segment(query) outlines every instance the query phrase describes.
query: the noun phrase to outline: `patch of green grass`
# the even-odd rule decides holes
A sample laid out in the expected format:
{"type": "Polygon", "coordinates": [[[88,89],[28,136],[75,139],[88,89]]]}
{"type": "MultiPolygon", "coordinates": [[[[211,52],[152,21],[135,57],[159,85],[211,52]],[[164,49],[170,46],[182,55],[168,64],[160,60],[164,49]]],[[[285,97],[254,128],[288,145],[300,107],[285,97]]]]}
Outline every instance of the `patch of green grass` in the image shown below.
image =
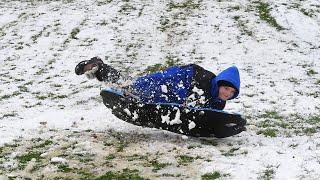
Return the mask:
{"type": "Polygon", "coordinates": [[[318,98],[320,95],[320,91],[316,91],[314,92],[306,93],[306,95],[311,97],[318,98]]]}
{"type": "Polygon", "coordinates": [[[34,81],[30,81],[24,84],[25,86],[29,85],[33,85],[34,81]]]}
{"type": "Polygon", "coordinates": [[[279,165],[277,166],[267,166],[265,170],[263,170],[259,178],[260,179],[268,180],[273,179],[274,179],[274,177],[276,173],[275,168],[276,170],[279,166],[279,165]]]}
{"type": "Polygon", "coordinates": [[[37,96],[35,97],[39,100],[44,100],[50,97],[46,96],[42,95],[43,96],[37,96]]]}
{"type": "Polygon", "coordinates": [[[85,158],[81,158],[78,160],[82,163],[86,163],[94,161],[94,159],[90,157],[83,157],[85,158]]]}
{"type": "Polygon", "coordinates": [[[185,155],[180,155],[176,157],[178,160],[179,164],[187,164],[193,162],[195,158],[191,156],[185,155]]]}
{"type": "Polygon", "coordinates": [[[121,6],[119,11],[118,12],[123,14],[128,15],[133,11],[137,10],[138,9],[134,6],[127,3],[125,4],[124,4],[121,6]]]}
{"type": "Polygon", "coordinates": [[[198,147],[199,147],[201,146],[190,145],[186,148],[190,149],[194,149],[198,147]]]}
{"type": "Polygon", "coordinates": [[[137,170],[123,169],[122,172],[117,172],[109,171],[102,176],[99,177],[94,180],[148,180],[138,175],[139,171],[137,170]]]}
{"type": "Polygon", "coordinates": [[[41,75],[48,72],[47,71],[47,70],[43,68],[41,69],[35,73],[37,74],[35,75],[41,75]]]}
{"type": "Polygon", "coordinates": [[[148,156],[147,155],[143,155],[133,154],[132,156],[128,156],[126,157],[128,161],[141,160],[148,160],[148,156]]]}
{"type": "MultiPolygon", "coordinates": [[[[49,26],[50,25],[43,27],[43,29],[38,33],[32,36],[31,37],[31,38],[33,42],[33,43],[37,43],[37,39],[43,35],[43,34],[49,26]]],[[[49,34],[45,35],[48,36],[48,35],[49,34]]]]}
{"type": "Polygon", "coordinates": [[[4,95],[0,97],[0,101],[8,99],[19,95],[22,94],[20,91],[16,91],[11,94],[4,95]]]}
{"type": "Polygon", "coordinates": [[[148,73],[152,73],[160,71],[165,69],[167,67],[162,64],[155,64],[151,66],[149,66],[143,71],[147,74],[148,73]]]}
{"type": "MultiPolygon", "coordinates": [[[[179,27],[185,26],[185,22],[193,11],[200,8],[202,0],[186,0],[184,1],[179,1],[181,2],[173,1],[169,1],[169,3],[167,3],[167,11],[172,12],[169,16],[160,16],[160,27],[157,28],[162,32],[166,32],[164,31],[175,29],[179,27]]],[[[181,35],[187,31],[185,31],[181,32],[174,30],[174,32],[170,32],[174,34],[174,36],[178,34],[179,33],[183,33],[179,35],[181,35]]]]}
{"type": "Polygon", "coordinates": [[[102,19],[100,23],[97,23],[97,25],[104,26],[108,25],[107,20],[103,19],[103,21],[102,19]]]}
{"type": "Polygon", "coordinates": [[[63,46],[66,47],[69,42],[70,44],[71,39],[73,39],[77,40],[77,38],[78,40],[77,35],[80,31],[80,29],[79,28],[76,28],[72,29],[72,30],[69,37],[63,42],[63,46]]]}
{"type": "Polygon", "coordinates": [[[269,120],[265,120],[261,122],[256,126],[264,128],[273,127],[280,127],[285,129],[292,128],[292,125],[288,124],[290,123],[284,122],[278,122],[272,121],[268,119],[269,120]]]}
{"type": "Polygon", "coordinates": [[[150,161],[151,166],[153,167],[152,171],[155,172],[156,172],[172,164],[168,163],[160,163],[156,160],[151,160],[153,161],[150,161]]]}
{"type": "Polygon", "coordinates": [[[171,1],[168,3],[168,7],[170,10],[175,9],[199,9],[201,4],[200,3],[201,1],[190,0],[186,0],[186,1],[179,2],[171,1]]]}
{"type": "MultiPolygon", "coordinates": [[[[65,177],[61,177],[57,176],[59,177],[54,177],[53,180],[72,180],[72,178],[65,177]]],[[[40,179],[42,179],[41,177],[40,179]]]]}
{"type": "Polygon", "coordinates": [[[307,115],[303,114],[291,114],[290,116],[294,119],[292,120],[299,122],[303,124],[307,123],[308,125],[308,127],[307,128],[303,127],[300,127],[294,131],[298,134],[302,133],[304,134],[311,135],[318,132],[317,131],[317,130],[320,124],[320,115],[318,114],[311,114],[307,115]]]}
{"type": "Polygon", "coordinates": [[[43,153],[35,152],[29,152],[29,153],[15,157],[15,159],[16,159],[21,163],[26,163],[32,160],[33,158],[37,160],[41,159],[41,156],[39,156],[43,153]]]}
{"type": "Polygon", "coordinates": [[[239,28],[242,33],[242,35],[246,35],[251,37],[253,36],[253,32],[250,30],[248,28],[245,21],[241,20],[240,16],[234,16],[233,18],[236,22],[237,23],[237,27],[239,28]]]}
{"type": "Polygon", "coordinates": [[[53,141],[49,140],[45,140],[44,142],[40,144],[33,147],[34,148],[42,148],[47,146],[53,144],[53,141]]]}
{"type": "Polygon", "coordinates": [[[150,66],[149,66],[140,74],[147,74],[163,71],[170,67],[174,66],[178,66],[183,65],[179,62],[181,61],[177,58],[172,56],[168,56],[165,58],[167,58],[166,62],[163,64],[157,64],[150,66]]]}
{"type": "Polygon", "coordinates": [[[13,96],[11,95],[4,95],[0,97],[0,100],[10,99],[9,98],[13,96]]]}
{"type": "Polygon", "coordinates": [[[123,152],[124,150],[128,145],[125,141],[121,141],[118,145],[117,143],[116,150],[118,152],[123,152]]]}
{"type": "Polygon", "coordinates": [[[53,99],[63,99],[69,97],[66,95],[58,95],[52,98],[53,99]]]}
{"type": "Polygon", "coordinates": [[[231,11],[236,11],[240,10],[240,6],[236,5],[236,6],[229,7],[228,10],[231,11]]]}
{"type": "Polygon", "coordinates": [[[222,155],[227,156],[235,156],[235,154],[234,153],[241,148],[238,147],[236,148],[231,148],[228,152],[224,153],[222,153],[222,155]]]}
{"type": "Polygon", "coordinates": [[[309,127],[311,128],[307,128],[303,129],[303,132],[307,135],[311,135],[315,133],[317,133],[317,129],[314,127],[309,127]]]}
{"type": "Polygon", "coordinates": [[[280,30],[284,30],[284,29],[281,25],[280,26],[277,22],[274,18],[274,17],[271,16],[271,9],[272,9],[268,3],[260,2],[258,2],[257,8],[259,15],[260,19],[261,19],[265,21],[270,25],[280,31],[280,30]]]}
{"type": "Polygon", "coordinates": [[[257,133],[257,135],[260,135],[261,134],[267,137],[276,137],[277,135],[278,130],[274,129],[271,129],[267,128],[269,129],[259,130],[257,133]]]}
{"type": "Polygon", "coordinates": [[[79,28],[75,28],[73,29],[72,30],[70,36],[71,39],[79,39],[76,37],[77,35],[80,31],[80,29],[79,28]]]}
{"type": "Polygon", "coordinates": [[[275,171],[272,169],[267,169],[263,171],[263,175],[262,176],[263,179],[268,180],[273,179],[274,175],[275,175],[275,171]]]}
{"type": "Polygon", "coordinates": [[[314,114],[316,115],[309,115],[307,119],[307,122],[314,125],[316,124],[320,124],[320,115],[318,115],[314,114]]]}
{"type": "Polygon", "coordinates": [[[82,42],[83,43],[78,46],[92,46],[94,43],[95,42],[99,40],[96,38],[91,38],[93,39],[87,38],[82,42]]]}
{"type": "Polygon", "coordinates": [[[162,174],[163,177],[176,177],[176,175],[167,173],[162,174]]]}
{"type": "Polygon", "coordinates": [[[14,117],[18,115],[16,112],[9,112],[11,113],[7,113],[3,114],[3,118],[10,117],[14,117]]]}
{"type": "Polygon", "coordinates": [[[305,15],[309,17],[313,17],[315,15],[313,10],[309,10],[302,8],[299,10],[305,15]]]}
{"type": "Polygon", "coordinates": [[[115,154],[111,154],[109,155],[104,159],[108,160],[112,160],[116,158],[116,155],[115,154]]]}
{"type": "Polygon", "coordinates": [[[19,146],[19,144],[4,144],[4,147],[7,148],[15,148],[19,146]]]}
{"type": "Polygon", "coordinates": [[[295,84],[299,85],[300,84],[298,79],[296,78],[290,77],[292,78],[288,78],[288,81],[295,84]]]}
{"type": "Polygon", "coordinates": [[[257,96],[257,94],[243,94],[248,97],[252,97],[257,96]]]}
{"type": "Polygon", "coordinates": [[[57,166],[58,168],[58,172],[62,172],[67,173],[71,172],[73,169],[71,168],[66,164],[61,164],[57,166]]]}
{"type": "Polygon", "coordinates": [[[214,180],[222,177],[223,176],[220,172],[216,171],[212,172],[214,173],[207,173],[201,176],[201,179],[204,180],[214,180]]]}
{"type": "Polygon", "coordinates": [[[308,69],[307,72],[308,77],[309,76],[313,76],[314,75],[319,73],[317,72],[312,69],[308,69]]]}
{"type": "Polygon", "coordinates": [[[265,113],[258,116],[258,118],[265,118],[278,119],[282,119],[285,117],[281,115],[280,116],[279,112],[275,111],[265,111],[265,113]]]}
{"type": "Polygon", "coordinates": [[[29,89],[25,86],[21,85],[17,87],[20,88],[18,89],[22,92],[29,92],[29,89]]]}
{"type": "Polygon", "coordinates": [[[58,88],[62,87],[62,85],[60,84],[51,84],[50,86],[58,88]]]}

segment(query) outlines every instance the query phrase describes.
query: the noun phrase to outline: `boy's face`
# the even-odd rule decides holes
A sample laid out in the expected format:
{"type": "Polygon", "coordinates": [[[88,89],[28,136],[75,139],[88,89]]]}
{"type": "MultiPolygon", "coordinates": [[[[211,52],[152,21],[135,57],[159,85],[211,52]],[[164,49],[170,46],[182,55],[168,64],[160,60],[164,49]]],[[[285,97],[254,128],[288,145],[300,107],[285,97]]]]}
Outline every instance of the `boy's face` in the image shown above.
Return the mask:
{"type": "Polygon", "coordinates": [[[236,91],[234,88],[227,86],[220,86],[219,88],[219,92],[218,96],[221,100],[226,101],[232,97],[233,97],[236,91]]]}

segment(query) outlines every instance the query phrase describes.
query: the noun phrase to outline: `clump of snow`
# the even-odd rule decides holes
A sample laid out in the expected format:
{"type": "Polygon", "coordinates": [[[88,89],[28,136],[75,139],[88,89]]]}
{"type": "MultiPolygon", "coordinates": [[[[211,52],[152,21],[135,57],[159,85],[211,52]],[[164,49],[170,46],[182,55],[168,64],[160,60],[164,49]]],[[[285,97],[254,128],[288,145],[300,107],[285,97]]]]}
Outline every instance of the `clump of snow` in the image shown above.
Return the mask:
{"type": "Polygon", "coordinates": [[[134,110],[132,119],[135,120],[139,117],[137,112],[135,111],[134,110]]]}
{"type": "Polygon", "coordinates": [[[51,162],[54,163],[66,164],[67,162],[68,161],[64,158],[58,157],[53,157],[52,159],[51,157],[51,162]]]}
{"type": "Polygon", "coordinates": [[[171,113],[169,110],[168,114],[164,115],[161,116],[162,122],[162,123],[166,123],[172,125],[177,124],[181,124],[182,122],[180,118],[181,115],[180,110],[179,108],[175,107],[174,109],[176,112],[174,117],[171,121],[170,119],[171,119],[170,117],[171,113]]]}
{"type": "Polygon", "coordinates": [[[196,127],[196,124],[192,121],[190,121],[188,126],[189,130],[190,130],[196,127]]]}
{"type": "Polygon", "coordinates": [[[169,124],[171,125],[176,124],[180,124],[183,122],[180,120],[181,112],[180,114],[180,109],[176,107],[174,108],[176,111],[175,116],[173,120],[171,120],[169,124]]]}
{"type": "Polygon", "coordinates": [[[200,106],[200,107],[207,102],[207,100],[204,95],[204,91],[203,90],[196,87],[193,87],[192,92],[187,98],[186,101],[186,105],[188,106],[195,107],[200,106]]]}
{"type": "Polygon", "coordinates": [[[168,93],[168,89],[166,85],[161,85],[161,91],[164,93],[168,93]]]}
{"type": "Polygon", "coordinates": [[[167,115],[161,116],[162,122],[163,123],[171,124],[170,123],[170,111],[167,115]]]}
{"type": "Polygon", "coordinates": [[[44,158],[47,157],[48,157],[48,153],[43,153],[39,156],[44,158]]]}
{"type": "Polygon", "coordinates": [[[188,136],[184,135],[180,137],[183,139],[186,140],[188,139],[188,136]]]}
{"type": "Polygon", "coordinates": [[[126,108],[122,110],[129,116],[131,116],[132,115],[129,109],[126,108]]]}

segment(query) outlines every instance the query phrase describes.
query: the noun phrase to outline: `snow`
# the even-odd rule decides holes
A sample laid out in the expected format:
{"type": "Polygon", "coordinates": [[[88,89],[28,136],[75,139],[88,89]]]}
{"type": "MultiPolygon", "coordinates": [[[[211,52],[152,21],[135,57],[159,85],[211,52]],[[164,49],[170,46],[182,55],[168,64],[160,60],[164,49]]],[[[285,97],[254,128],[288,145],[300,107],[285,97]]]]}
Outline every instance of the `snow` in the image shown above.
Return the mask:
{"type": "Polygon", "coordinates": [[[183,123],[182,122],[180,119],[181,116],[180,109],[176,107],[173,109],[176,110],[175,116],[173,120],[170,121],[170,125],[179,124],[183,123]]]}
{"type": "Polygon", "coordinates": [[[162,121],[160,122],[170,124],[170,116],[171,112],[170,111],[167,115],[163,116],[161,116],[162,121]]]}
{"type": "Polygon", "coordinates": [[[125,108],[124,111],[128,116],[131,116],[132,115],[129,109],[125,108]]]}
{"type": "Polygon", "coordinates": [[[54,163],[58,163],[65,164],[66,163],[66,159],[65,158],[57,157],[53,157],[52,159],[51,157],[51,162],[54,163]]]}
{"type": "Polygon", "coordinates": [[[188,126],[189,130],[190,130],[196,127],[196,124],[192,121],[191,121],[188,126]]]}
{"type": "MultiPolygon", "coordinates": [[[[252,1],[192,1],[201,4],[200,8],[189,10],[183,8],[170,10],[168,5],[169,1],[129,1],[74,0],[70,1],[0,1],[0,147],[20,140],[24,142],[41,137],[63,142],[92,142],[104,144],[84,133],[88,130],[97,135],[113,130],[120,133],[145,134],[151,138],[128,147],[127,153],[160,152],[171,158],[165,162],[177,163],[174,158],[178,153],[204,157],[185,167],[166,167],[167,172],[184,172],[192,179],[200,179],[203,174],[217,171],[228,175],[225,179],[260,179],[266,169],[274,169],[273,179],[320,179],[319,168],[320,146],[319,122],[308,125],[308,116],[313,115],[320,118],[320,21],[319,0],[298,1],[294,0],[267,1],[272,8],[271,14],[285,30],[279,31],[260,19],[252,1]],[[225,110],[242,113],[248,121],[247,131],[233,137],[222,139],[209,139],[214,145],[203,145],[201,138],[189,138],[160,130],[140,127],[129,124],[117,118],[103,105],[99,93],[105,85],[95,80],[88,80],[83,76],[75,76],[74,69],[76,63],[98,55],[107,63],[124,72],[133,76],[139,75],[148,67],[172,59],[181,64],[195,63],[216,74],[233,65],[239,67],[241,79],[240,97],[227,103],[225,110]],[[285,118],[277,121],[295,126],[291,129],[284,129],[276,125],[278,137],[269,137],[256,133],[265,128],[258,125],[268,119],[260,116],[272,110],[285,118]],[[310,134],[300,134],[293,131],[303,131],[305,127],[314,128],[317,132],[310,134]],[[73,132],[82,132],[82,136],[73,139],[66,136],[73,132]],[[81,31],[72,39],[71,32],[77,28],[81,31]],[[310,16],[303,14],[302,9],[309,10],[310,16]],[[136,8],[124,9],[125,5],[136,8]],[[252,35],[248,35],[245,30],[251,31],[252,35]],[[231,155],[225,155],[235,148],[231,155]],[[235,21],[235,16],[239,16],[239,21],[235,21]],[[193,144],[196,148],[188,149],[193,144]]],[[[81,152],[93,151],[99,155],[105,155],[105,150],[101,150],[91,143],[87,143],[75,148],[81,152]]],[[[49,150],[43,156],[51,158],[51,161],[68,162],[67,158],[53,157],[49,150]]],[[[14,157],[22,154],[19,149],[9,155],[10,160],[4,164],[14,165],[14,157]]],[[[162,117],[164,123],[179,123],[179,113],[176,112],[174,121],[169,122],[168,116],[162,117]]],[[[0,178],[17,177],[15,172],[0,174],[0,178]]],[[[54,169],[49,166],[43,170],[51,175],[54,169]]],[[[128,167],[125,161],[117,164],[122,167],[128,167]]],[[[26,168],[33,169],[34,162],[26,168]]],[[[155,178],[154,173],[147,176],[155,178]]],[[[135,112],[127,112],[135,116],[135,112]]],[[[194,126],[190,122],[189,129],[194,126]]],[[[188,2],[183,0],[174,2],[188,2]]]]}
{"type": "Polygon", "coordinates": [[[168,93],[168,90],[166,85],[161,85],[161,89],[163,93],[168,93]]]}

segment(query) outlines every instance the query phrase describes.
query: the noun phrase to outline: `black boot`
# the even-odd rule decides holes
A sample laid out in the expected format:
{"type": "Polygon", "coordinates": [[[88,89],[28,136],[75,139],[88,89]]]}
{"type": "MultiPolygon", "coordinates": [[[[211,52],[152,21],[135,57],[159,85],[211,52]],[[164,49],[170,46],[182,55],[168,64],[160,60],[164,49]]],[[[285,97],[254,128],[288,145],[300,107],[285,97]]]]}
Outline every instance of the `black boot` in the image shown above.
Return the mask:
{"type": "Polygon", "coordinates": [[[98,66],[99,67],[103,66],[104,63],[103,62],[99,57],[94,57],[89,60],[86,60],[82,61],[79,63],[78,64],[75,68],[75,72],[77,75],[81,75],[85,73],[84,68],[85,65],[90,64],[94,64],[98,66]]]}

